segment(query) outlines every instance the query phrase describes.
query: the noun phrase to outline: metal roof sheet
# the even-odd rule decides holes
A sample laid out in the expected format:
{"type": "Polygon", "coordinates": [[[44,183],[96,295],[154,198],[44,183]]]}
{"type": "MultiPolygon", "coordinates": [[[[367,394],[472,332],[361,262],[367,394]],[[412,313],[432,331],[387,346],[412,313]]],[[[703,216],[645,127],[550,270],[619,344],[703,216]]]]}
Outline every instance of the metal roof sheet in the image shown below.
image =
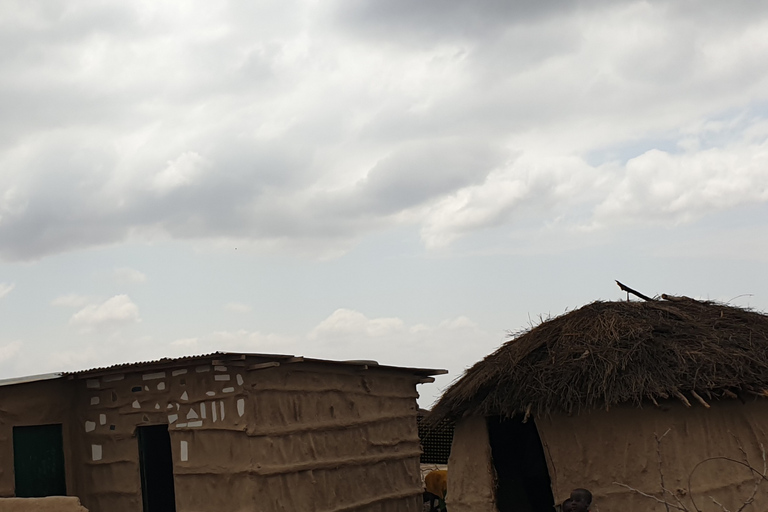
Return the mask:
{"type": "Polygon", "coordinates": [[[30,383],[39,381],[50,380],[59,378],[63,377],[63,373],[59,372],[54,373],[42,374],[35,375],[4,379],[0,379],[0,387],[5,386],[19,384],[30,383]]]}
{"type": "Polygon", "coordinates": [[[436,375],[447,374],[448,370],[438,369],[418,368],[382,365],[375,361],[365,360],[348,360],[350,361],[307,358],[295,355],[230,352],[218,351],[212,353],[174,358],[164,358],[148,361],[116,364],[111,366],[99,367],[72,372],[64,372],[63,375],[81,378],[97,374],[136,369],[144,367],[155,367],[178,366],[218,357],[230,361],[250,359],[288,363],[309,363],[366,367],[405,372],[426,377],[436,375]]]}

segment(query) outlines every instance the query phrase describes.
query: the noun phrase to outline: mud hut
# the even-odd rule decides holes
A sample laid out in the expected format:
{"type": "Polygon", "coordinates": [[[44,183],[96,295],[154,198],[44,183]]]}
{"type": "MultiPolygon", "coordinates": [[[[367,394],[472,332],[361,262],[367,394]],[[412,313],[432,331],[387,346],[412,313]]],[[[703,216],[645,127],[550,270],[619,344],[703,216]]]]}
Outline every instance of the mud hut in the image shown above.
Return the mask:
{"type": "Polygon", "coordinates": [[[762,511],[768,509],[768,485],[758,474],[764,472],[764,447],[768,447],[768,330],[768,315],[727,305],[665,295],[659,300],[593,303],[550,320],[516,336],[465,372],[444,394],[433,409],[430,421],[452,420],[456,425],[449,466],[448,507],[451,512],[552,511],[553,504],[561,503],[573,488],[588,488],[595,494],[593,512],[617,510],[632,512],[683,510],[720,511],[726,510],[762,511]]]}
{"type": "Polygon", "coordinates": [[[72,373],[45,375],[0,382],[0,497],[66,495],[77,496],[90,512],[143,512],[298,511],[420,511],[421,504],[416,386],[445,371],[385,366],[372,361],[330,361],[290,356],[231,353],[217,353],[208,355],[113,366],[72,373]]]}

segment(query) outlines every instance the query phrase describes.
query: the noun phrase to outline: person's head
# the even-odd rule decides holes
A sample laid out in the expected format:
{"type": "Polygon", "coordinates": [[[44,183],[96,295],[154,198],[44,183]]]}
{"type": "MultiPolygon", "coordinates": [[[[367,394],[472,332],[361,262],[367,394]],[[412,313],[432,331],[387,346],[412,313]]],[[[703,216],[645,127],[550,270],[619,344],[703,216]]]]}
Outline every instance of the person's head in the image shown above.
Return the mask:
{"type": "Polygon", "coordinates": [[[562,512],[575,512],[574,509],[574,503],[572,499],[568,498],[562,503],[562,507],[561,508],[562,512]]]}
{"type": "Polygon", "coordinates": [[[574,489],[571,493],[570,498],[573,502],[573,512],[587,512],[591,506],[592,500],[592,496],[591,492],[586,489],[580,488],[574,489]]]}

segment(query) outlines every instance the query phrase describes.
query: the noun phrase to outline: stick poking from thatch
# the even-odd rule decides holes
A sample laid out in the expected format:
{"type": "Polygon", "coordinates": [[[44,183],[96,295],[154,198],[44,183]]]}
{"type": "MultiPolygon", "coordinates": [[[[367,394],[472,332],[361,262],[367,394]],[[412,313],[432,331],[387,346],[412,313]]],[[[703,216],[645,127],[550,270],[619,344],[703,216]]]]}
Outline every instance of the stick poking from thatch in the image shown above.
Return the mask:
{"type": "Polygon", "coordinates": [[[615,281],[622,291],[626,291],[629,295],[630,293],[646,301],[654,301],[655,299],[649,297],[633,289],[628,287],[622,283],[617,280],[615,281]]]}
{"type": "Polygon", "coordinates": [[[705,408],[709,409],[711,407],[710,406],[695,390],[691,390],[690,392],[693,397],[702,404],[705,408]]]}

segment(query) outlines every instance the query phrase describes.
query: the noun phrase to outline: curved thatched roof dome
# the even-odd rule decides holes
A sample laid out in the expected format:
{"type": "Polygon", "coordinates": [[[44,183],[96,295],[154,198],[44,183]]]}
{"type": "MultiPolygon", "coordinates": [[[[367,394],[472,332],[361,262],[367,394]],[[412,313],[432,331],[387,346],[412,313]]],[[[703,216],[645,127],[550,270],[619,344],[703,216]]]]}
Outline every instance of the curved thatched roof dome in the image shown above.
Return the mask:
{"type": "Polygon", "coordinates": [[[444,393],[432,412],[431,422],[446,418],[454,420],[471,415],[489,415],[544,414],[556,411],[570,413],[585,409],[604,408],[627,402],[639,405],[642,401],[674,398],[707,406],[709,401],[725,396],[735,398],[738,393],[768,396],[768,315],[718,303],[663,295],[663,300],[645,301],[595,302],[545,322],[505,343],[496,351],[472,367],[444,393]]]}

